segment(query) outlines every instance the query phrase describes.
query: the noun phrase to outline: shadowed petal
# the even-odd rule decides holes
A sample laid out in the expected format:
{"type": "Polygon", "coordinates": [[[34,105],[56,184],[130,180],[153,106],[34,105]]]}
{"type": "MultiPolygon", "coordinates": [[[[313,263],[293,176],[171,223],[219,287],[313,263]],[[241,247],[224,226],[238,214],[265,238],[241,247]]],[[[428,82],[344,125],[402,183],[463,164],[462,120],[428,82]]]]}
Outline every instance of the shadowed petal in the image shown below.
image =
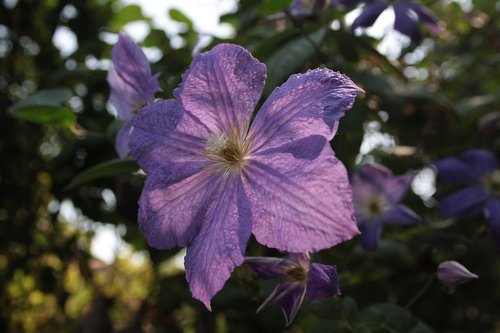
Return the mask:
{"type": "Polygon", "coordinates": [[[438,33],[440,29],[440,28],[437,22],[438,20],[430,10],[423,6],[415,3],[414,3],[409,2],[405,3],[406,7],[410,9],[416,13],[420,21],[426,23],[433,34],[438,33]]]}
{"type": "Polygon", "coordinates": [[[203,225],[197,236],[187,250],[185,260],[186,276],[193,296],[203,302],[210,311],[210,300],[223,286],[236,266],[240,265],[244,259],[243,255],[251,232],[252,218],[248,199],[245,194],[240,176],[235,173],[225,174],[220,186],[203,218],[203,225]]]}
{"type": "Polygon", "coordinates": [[[404,205],[400,205],[384,213],[380,218],[386,222],[391,224],[406,225],[412,225],[417,223],[421,221],[421,218],[413,211],[404,205]]]}
{"type": "Polygon", "coordinates": [[[440,216],[444,218],[468,218],[480,214],[484,208],[488,197],[487,193],[480,187],[469,187],[454,193],[446,197],[440,202],[439,211],[440,216]]]}
{"type": "Polygon", "coordinates": [[[250,53],[240,46],[227,44],[219,44],[210,51],[197,56],[184,76],[181,86],[174,93],[184,108],[212,131],[217,133],[224,129],[226,134],[230,134],[234,126],[238,123],[241,134],[244,122],[248,122],[261,95],[264,84],[266,70],[265,65],[256,60],[250,53]]]}
{"type": "Polygon", "coordinates": [[[359,27],[368,27],[374,24],[374,23],[382,12],[387,8],[387,4],[378,3],[374,3],[376,4],[371,4],[366,6],[363,11],[354,21],[351,26],[352,31],[353,30],[359,27]]]}
{"type": "Polygon", "coordinates": [[[412,18],[408,14],[408,10],[407,6],[403,3],[404,4],[397,4],[393,6],[393,8],[395,15],[394,29],[403,34],[410,37],[411,41],[415,43],[420,43],[421,39],[422,39],[419,27],[418,22],[412,18]]]}
{"type": "Polygon", "coordinates": [[[497,245],[500,249],[500,198],[490,198],[487,203],[486,207],[486,211],[489,221],[490,229],[497,245]]]}
{"type": "Polygon", "coordinates": [[[378,219],[374,219],[363,222],[359,227],[361,232],[360,238],[360,242],[363,248],[368,251],[373,251],[377,249],[382,229],[382,224],[383,224],[382,220],[378,219]]]}
{"type": "Polygon", "coordinates": [[[155,168],[171,161],[177,162],[200,161],[205,159],[201,154],[204,150],[204,140],[196,135],[203,135],[208,133],[204,127],[196,123],[189,115],[185,114],[178,102],[174,100],[162,100],[142,109],[134,120],[133,124],[134,128],[130,137],[129,142],[132,155],[143,169],[148,173],[154,171],[155,168]]]}
{"type": "Polygon", "coordinates": [[[169,248],[188,245],[197,234],[201,227],[202,219],[211,198],[221,179],[207,172],[202,172],[203,163],[173,163],[159,168],[147,178],[139,203],[139,213],[138,220],[140,229],[146,236],[150,245],[157,248],[169,248]]]}
{"type": "Polygon", "coordinates": [[[406,193],[416,173],[410,172],[400,176],[394,176],[390,170],[382,166],[374,164],[365,164],[358,172],[353,175],[353,185],[362,197],[365,192],[371,192],[378,193],[386,199],[390,205],[394,205],[400,202],[406,193]],[[368,186],[372,190],[368,191],[368,186]]]}
{"type": "Polygon", "coordinates": [[[438,170],[438,176],[448,182],[454,184],[465,184],[470,185],[477,184],[479,180],[482,175],[467,160],[454,157],[450,157],[435,161],[433,164],[438,170]]]}
{"type": "Polygon", "coordinates": [[[461,160],[474,168],[475,172],[482,176],[483,176],[492,172],[498,168],[497,160],[494,154],[489,151],[485,150],[469,150],[464,153],[460,156],[461,160]]]}
{"type": "Polygon", "coordinates": [[[264,279],[280,277],[286,275],[286,270],[289,266],[289,262],[283,259],[276,258],[256,257],[245,257],[245,263],[249,265],[252,270],[256,273],[259,278],[264,278],[264,279]]]}
{"type": "Polygon", "coordinates": [[[452,287],[465,283],[473,279],[478,278],[478,275],[471,272],[463,265],[456,261],[445,261],[438,266],[437,273],[438,278],[445,286],[452,287]]]}
{"type": "Polygon", "coordinates": [[[331,297],[340,294],[338,277],[337,272],[335,266],[312,263],[308,274],[307,289],[307,298],[311,301],[323,299],[331,297]]]}
{"type": "Polygon", "coordinates": [[[306,286],[298,284],[292,292],[288,292],[279,302],[283,313],[285,317],[286,327],[290,325],[294,319],[301,305],[305,295],[306,291],[306,286]]]}
{"type": "Polygon", "coordinates": [[[121,159],[125,157],[129,154],[130,150],[129,145],[129,139],[132,126],[133,123],[131,119],[123,125],[117,134],[115,141],[115,149],[121,159]]]}
{"type": "Polygon", "coordinates": [[[143,52],[130,38],[120,33],[119,40],[112,50],[113,69],[108,72],[108,82],[111,88],[111,101],[117,108],[120,118],[124,120],[130,119],[132,111],[136,111],[141,106],[146,104],[152,100],[156,92],[160,90],[158,82],[158,75],[152,76],[150,66],[146,57],[143,52]]]}
{"type": "Polygon", "coordinates": [[[249,131],[254,135],[254,151],[273,148],[312,135],[323,135],[327,140],[331,140],[338,125],[338,121],[352,105],[357,94],[363,91],[347,77],[327,69],[315,69],[302,74],[292,75],[285,84],[274,90],[257,115],[249,131]]]}
{"type": "Polygon", "coordinates": [[[284,152],[263,156],[255,156],[245,168],[245,188],[252,205],[252,214],[254,218],[253,232],[259,242],[265,245],[284,251],[297,253],[315,251],[333,246],[352,237],[358,233],[354,219],[351,198],[351,191],[345,169],[341,162],[336,159],[328,144],[316,159],[312,160],[294,158],[292,154],[284,152]]]}

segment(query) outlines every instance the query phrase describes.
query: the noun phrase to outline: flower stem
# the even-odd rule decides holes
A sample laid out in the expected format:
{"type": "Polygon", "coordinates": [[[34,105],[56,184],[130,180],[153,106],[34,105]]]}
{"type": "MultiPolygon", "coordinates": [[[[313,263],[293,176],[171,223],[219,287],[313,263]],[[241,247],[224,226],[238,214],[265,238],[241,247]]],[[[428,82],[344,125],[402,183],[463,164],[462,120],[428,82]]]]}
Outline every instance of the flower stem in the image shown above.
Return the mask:
{"type": "Polygon", "coordinates": [[[417,293],[405,306],[404,308],[407,309],[409,309],[413,304],[417,302],[422,295],[428,290],[435,278],[435,277],[433,274],[431,277],[426,283],[417,293]]]}

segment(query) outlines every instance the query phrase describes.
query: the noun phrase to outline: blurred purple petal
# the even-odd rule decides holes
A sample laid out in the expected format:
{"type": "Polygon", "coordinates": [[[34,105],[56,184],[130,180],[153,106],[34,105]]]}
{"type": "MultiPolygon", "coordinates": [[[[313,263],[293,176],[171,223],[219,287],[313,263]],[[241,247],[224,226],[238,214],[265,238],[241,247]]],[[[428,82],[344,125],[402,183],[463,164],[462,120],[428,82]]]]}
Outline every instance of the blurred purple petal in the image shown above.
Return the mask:
{"type": "Polygon", "coordinates": [[[408,12],[408,8],[405,2],[401,4],[397,4],[393,6],[393,8],[395,15],[394,29],[399,32],[409,37],[410,37],[411,41],[415,43],[420,43],[422,38],[419,27],[418,23],[416,20],[409,16],[408,12]]]}
{"type": "Polygon", "coordinates": [[[439,177],[452,184],[465,184],[470,185],[478,183],[479,176],[471,166],[467,164],[455,157],[449,157],[434,162],[433,165],[437,168],[439,177]]]}
{"type": "Polygon", "coordinates": [[[249,265],[252,270],[257,274],[259,278],[267,279],[285,276],[287,267],[290,265],[285,259],[274,258],[260,257],[245,257],[245,263],[249,265]]]}
{"type": "Polygon", "coordinates": [[[405,6],[410,9],[417,14],[419,20],[422,22],[426,23],[433,34],[435,34],[439,32],[440,28],[437,22],[438,21],[437,19],[431,11],[425,7],[419,4],[408,2],[404,4],[406,5],[405,6]]]}
{"type": "Polygon", "coordinates": [[[481,176],[483,176],[492,172],[498,168],[497,160],[494,154],[486,150],[468,150],[461,155],[461,160],[474,168],[475,172],[481,176]]]}
{"type": "Polygon", "coordinates": [[[380,3],[368,4],[364,9],[362,13],[355,19],[351,26],[353,30],[359,27],[363,27],[365,28],[373,25],[379,16],[388,6],[387,4],[380,3]]]}
{"type": "Polygon", "coordinates": [[[487,193],[480,187],[476,186],[463,189],[448,196],[441,200],[439,207],[439,213],[442,218],[468,218],[480,214],[483,210],[488,199],[487,193]]]}
{"type": "Polygon", "coordinates": [[[340,294],[338,277],[337,272],[335,266],[312,263],[310,267],[307,283],[307,297],[309,301],[319,300],[331,297],[340,294]]]}
{"type": "Polygon", "coordinates": [[[345,168],[335,157],[330,147],[326,146],[318,157],[312,161],[294,158],[291,154],[278,153],[261,157],[257,156],[246,166],[247,192],[252,205],[252,214],[254,218],[253,232],[259,242],[265,245],[287,252],[304,252],[315,251],[329,247],[351,238],[358,233],[353,217],[353,210],[351,200],[351,192],[345,168]]]}
{"type": "MultiPolygon", "coordinates": [[[[210,300],[223,286],[235,268],[243,262],[246,245],[251,233],[251,225],[252,219],[248,199],[244,191],[241,178],[235,174],[225,175],[215,194],[211,196],[209,207],[203,216],[203,221],[201,229],[194,240],[188,248],[185,260],[186,275],[192,295],[204,303],[210,311],[210,300]]],[[[195,193],[195,189],[190,192],[195,193]]]]}
{"type": "Polygon", "coordinates": [[[115,141],[115,149],[121,159],[125,158],[128,155],[130,151],[129,144],[129,139],[132,126],[133,123],[131,119],[124,124],[123,125],[117,134],[115,141]]]}
{"type": "Polygon", "coordinates": [[[204,127],[195,123],[182,109],[178,102],[174,100],[162,100],[142,109],[133,122],[134,129],[129,140],[132,154],[143,170],[148,173],[153,171],[159,166],[169,161],[176,162],[185,162],[206,160],[199,152],[204,150],[204,140],[196,136],[196,134],[202,135],[208,133],[203,131],[204,127]],[[184,128],[190,129],[184,132],[184,128]]]}
{"type": "Polygon", "coordinates": [[[221,181],[219,177],[215,177],[207,171],[202,172],[204,164],[200,163],[172,163],[158,169],[147,178],[139,203],[139,215],[138,220],[140,229],[146,236],[150,245],[157,248],[169,248],[188,245],[198,233],[203,222],[203,218],[209,203],[221,181]]]}
{"type": "Polygon", "coordinates": [[[254,133],[255,150],[274,148],[289,142],[313,135],[322,135],[328,140],[332,139],[339,120],[352,105],[357,94],[363,91],[347,77],[339,73],[326,69],[309,70],[304,74],[292,75],[285,84],[274,90],[260,110],[251,126],[250,133],[254,133]]]}
{"type": "Polygon", "coordinates": [[[490,229],[492,233],[496,243],[499,248],[500,246],[500,198],[490,198],[486,205],[486,213],[489,220],[490,229]]]}
{"type": "Polygon", "coordinates": [[[421,221],[421,218],[413,211],[404,205],[400,205],[384,213],[381,217],[384,221],[391,224],[406,225],[412,225],[417,223],[421,221]]]}
{"type": "Polygon", "coordinates": [[[227,134],[233,131],[234,126],[238,126],[239,131],[243,133],[243,125],[248,122],[261,95],[264,84],[266,72],[265,65],[256,60],[250,53],[240,46],[228,44],[219,44],[210,51],[197,56],[184,76],[181,86],[174,92],[177,98],[185,109],[216,134],[222,130],[227,134]]]}
{"type": "Polygon", "coordinates": [[[132,112],[136,111],[142,106],[152,101],[155,93],[160,90],[157,75],[152,76],[150,66],[146,57],[143,52],[130,38],[123,34],[120,34],[117,44],[113,47],[112,52],[113,69],[108,74],[108,79],[111,89],[111,102],[116,105],[120,120],[127,120],[131,118],[132,112]]]}
{"type": "Polygon", "coordinates": [[[368,251],[373,251],[377,249],[382,229],[382,224],[383,224],[382,220],[378,219],[372,219],[365,222],[359,225],[361,233],[360,238],[360,242],[363,248],[368,251]]]}
{"type": "Polygon", "coordinates": [[[465,283],[473,279],[478,278],[478,275],[471,273],[468,269],[458,262],[454,261],[446,261],[441,263],[438,267],[437,274],[439,280],[445,285],[449,287],[454,287],[461,284],[465,283]]]}

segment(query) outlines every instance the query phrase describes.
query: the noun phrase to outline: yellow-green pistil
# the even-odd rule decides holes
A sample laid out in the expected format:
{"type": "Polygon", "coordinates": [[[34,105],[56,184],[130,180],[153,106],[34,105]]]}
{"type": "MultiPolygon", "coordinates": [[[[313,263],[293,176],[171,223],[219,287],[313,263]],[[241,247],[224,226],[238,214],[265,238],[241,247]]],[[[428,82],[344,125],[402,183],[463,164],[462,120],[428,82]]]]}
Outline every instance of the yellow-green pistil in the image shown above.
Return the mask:
{"type": "Polygon", "coordinates": [[[205,147],[204,155],[211,161],[215,162],[212,166],[216,167],[216,172],[227,172],[233,170],[241,171],[246,163],[248,162],[248,156],[253,142],[252,135],[247,135],[247,127],[246,123],[241,134],[238,126],[236,124],[228,135],[222,131],[218,133],[214,133],[207,139],[205,147]]]}
{"type": "Polygon", "coordinates": [[[296,282],[303,282],[307,280],[307,275],[308,273],[305,267],[302,266],[297,264],[293,264],[288,267],[286,272],[286,276],[289,281],[296,282]]]}

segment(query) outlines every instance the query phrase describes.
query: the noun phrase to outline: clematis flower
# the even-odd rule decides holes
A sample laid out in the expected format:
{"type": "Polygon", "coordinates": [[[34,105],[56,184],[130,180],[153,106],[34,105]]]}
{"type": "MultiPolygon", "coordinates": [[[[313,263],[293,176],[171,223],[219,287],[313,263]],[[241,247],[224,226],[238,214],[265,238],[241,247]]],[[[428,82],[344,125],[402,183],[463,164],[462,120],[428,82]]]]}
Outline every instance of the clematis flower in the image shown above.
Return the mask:
{"type": "Polygon", "coordinates": [[[301,254],[291,254],[286,259],[272,258],[248,257],[244,261],[254,270],[258,277],[266,279],[273,278],[278,278],[282,280],[258,309],[258,312],[274,303],[278,303],[282,310],[286,321],[286,325],[289,326],[295,317],[300,307],[305,296],[310,301],[325,299],[340,294],[337,271],[335,266],[319,264],[315,263],[311,264],[309,255],[307,253],[301,254]]]}
{"type": "Polygon", "coordinates": [[[359,227],[361,231],[360,241],[363,248],[369,251],[373,251],[378,247],[378,243],[384,222],[401,225],[412,225],[419,222],[421,219],[416,213],[400,203],[407,191],[414,177],[414,173],[410,173],[400,176],[395,176],[387,169],[381,166],[373,164],[366,164],[357,172],[352,175],[351,181],[353,192],[353,200],[356,218],[359,227]]]}
{"type": "Polygon", "coordinates": [[[248,239],[252,233],[261,244],[287,252],[300,253],[324,249],[351,238],[359,232],[354,221],[350,188],[345,168],[335,156],[328,142],[335,134],[339,120],[352,105],[357,94],[362,91],[348,77],[327,69],[312,70],[300,75],[292,75],[287,82],[273,92],[252,121],[252,113],[261,95],[264,85],[266,67],[238,45],[222,44],[198,56],[184,76],[180,87],[174,91],[175,99],[159,101],[141,110],[134,122],[134,130],[131,136],[131,153],[148,175],[139,203],[139,227],[145,233],[150,245],[157,248],[187,247],[185,262],[186,275],[192,294],[210,309],[210,299],[221,289],[235,267],[241,264],[248,239]]]}
{"type": "Polygon", "coordinates": [[[442,218],[454,218],[459,219],[472,217],[484,212],[488,219],[491,230],[498,246],[500,246],[500,171],[497,159],[491,152],[484,150],[468,150],[459,157],[451,157],[442,159],[434,162],[434,166],[437,168],[439,177],[452,184],[461,185],[465,185],[466,187],[442,199],[439,206],[439,213],[442,218]]]}
{"type": "Polygon", "coordinates": [[[454,261],[446,261],[441,263],[438,267],[437,274],[438,278],[445,286],[452,287],[468,282],[473,279],[478,278],[478,275],[471,273],[468,269],[458,262],[454,261]]]}
{"type": "Polygon", "coordinates": [[[112,57],[113,67],[108,71],[107,80],[111,90],[110,101],[117,108],[118,118],[124,122],[124,124],[116,136],[115,148],[120,158],[124,158],[129,152],[129,146],[128,142],[132,124],[132,120],[138,111],[144,106],[152,102],[155,94],[160,88],[158,81],[158,74],[152,75],[148,61],[146,57],[142,51],[129,37],[122,33],[119,37],[117,44],[112,48],[112,57]]]}
{"type": "Polygon", "coordinates": [[[353,30],[359,27],[365,28],[373,25],[382,12],[391,7],[395,15],[394,29],[399,32],[409,37],[411,41],[418,44],[422,38],[418,23],[422,22],[426,24],[432,33],[437,33],[440,29],[436,18],[429,9],[419,4],[409,1],[402,0],[390,1],[389,3],[378,0],[367,0],[363,1],[355,0],[344,0],[344,4],[356,5],[362,2],[366,3],[362,13],[356,18],[351,27],[353,30]]]}

